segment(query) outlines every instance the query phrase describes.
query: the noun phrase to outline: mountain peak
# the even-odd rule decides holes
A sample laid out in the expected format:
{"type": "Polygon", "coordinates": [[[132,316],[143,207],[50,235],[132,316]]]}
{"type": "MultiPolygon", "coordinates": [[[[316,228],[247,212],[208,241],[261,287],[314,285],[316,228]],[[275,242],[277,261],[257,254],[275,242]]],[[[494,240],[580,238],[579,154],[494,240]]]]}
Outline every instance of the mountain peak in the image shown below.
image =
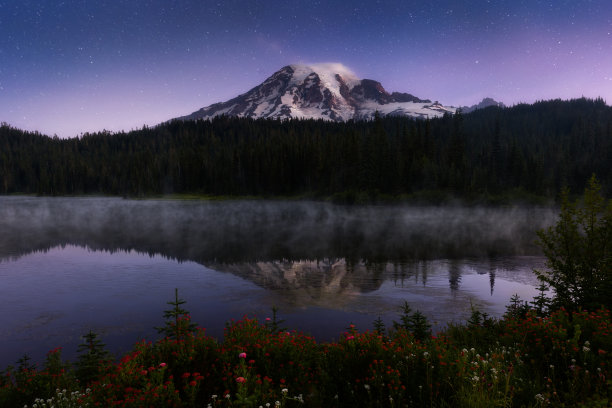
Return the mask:
{"type": "Polygon", "coordinates": [[[264,82],[245,93],[228,101],[211,105],[179,119],[207,119],[220,115],[259,118],[308,118],[341,121],[373,118],[376,111],[382,115],[400,115],[423,118],[439,117],[446,113],[454,113],[455,109],[437,104],[431,104],[430,100],[424,100],[407,93],[388,93],[380,82],[368,79],[359,79],[351,69],[340,63],[334,62],[312,64],[293,64],[283,67],[268,78],[264,82]]]}
{"type": "Polygon", "coordinates": [[[498,102],[494,100],[495,99],[489,97],[485,97],[481,102],[475,105],[469,106],[471,107],[465,106],[461,108],[461,109],[463,113],[469,113],[479,109],[483,109],[492,106],[496,106],[502,108],[506,107],[505,106],[502,102],[498,102]]]}

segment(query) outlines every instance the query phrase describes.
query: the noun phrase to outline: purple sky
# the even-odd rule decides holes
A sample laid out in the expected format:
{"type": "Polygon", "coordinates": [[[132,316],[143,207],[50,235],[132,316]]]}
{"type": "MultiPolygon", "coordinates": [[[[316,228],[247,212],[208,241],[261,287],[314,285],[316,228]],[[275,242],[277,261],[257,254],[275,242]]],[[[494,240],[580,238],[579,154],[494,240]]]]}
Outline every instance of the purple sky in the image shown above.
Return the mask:
{"type": "Polygon", "coordinates": [[[62,137],[76,136],[83,132],[106,129],[114,131],[153,125],[247,91],[284,66],[293,63],[341,62],[362,78],[378,79],[388,91],[406,92],[454,106],[472,105],[489,96],[508,105],[551,98],[600,97],[612,104],[612,0],[549,0],[394,1],[202,0],[0,0],[0,120],[16,127],[62,137]]]}

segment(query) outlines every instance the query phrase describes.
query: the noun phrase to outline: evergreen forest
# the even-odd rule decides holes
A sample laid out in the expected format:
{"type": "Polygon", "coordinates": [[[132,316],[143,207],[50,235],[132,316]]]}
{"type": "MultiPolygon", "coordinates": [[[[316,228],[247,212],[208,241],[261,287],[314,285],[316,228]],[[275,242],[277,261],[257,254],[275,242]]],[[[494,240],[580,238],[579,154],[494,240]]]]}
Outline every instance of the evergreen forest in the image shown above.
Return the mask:
{"type": "Polygon", "coordinates": [[[450,198],[473,200],[549,199],[558,197],[564,186],[576,195],[583,191],[590,176],[596,174],[607,197],[612,191],[612,108],[602,100],[582,98],[568,101],[554,100],[505,108],[492,107],[465,114],[448,115],[438,119],[422,120],[400,117],[377,117],[373,120],[338,123],[316,120],[261,120],[221,117],[205,121],[173,121],[128,132],[113,133],[105,131],[64,139],[20,130],[3,123],[0,127],[0,194],[76,195],[99,194],[133,197],[143,197],[170,194],[192,194],[216,196],[246,196],[331,198],[340,202],[371,201],[402,198],[441,201],[450,198]]]}

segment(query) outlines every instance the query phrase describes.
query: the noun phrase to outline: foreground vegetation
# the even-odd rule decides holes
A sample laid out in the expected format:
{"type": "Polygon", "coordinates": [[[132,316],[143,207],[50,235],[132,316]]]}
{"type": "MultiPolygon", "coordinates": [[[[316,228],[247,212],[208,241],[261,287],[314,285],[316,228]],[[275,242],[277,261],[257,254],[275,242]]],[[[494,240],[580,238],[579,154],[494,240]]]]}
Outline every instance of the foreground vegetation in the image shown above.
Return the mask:
{"type": "Polygon", "coordinates": [[[612,401],[612,383],[610,379],[612,321],[608,310],[566,312],[563,308],[545,317],[538,317],[534,310],[524,314],[512,306],[502,320],[492,320],[475,311],[467,325],[453,325],[435,336],[428,334],[427,324],[419,319],[418,314],[404,315],[392,330],[387,331],[378,323],[374,331],[361,332],[351,325],[338,342],[318,344],[312,337],[282,329],[276,317],[260,322],[256,319],[246,318],[228,323],[222,342],[208,336],[203,329],[192,330],[188,313],[179,307],[180,299],[176,301],[168,319],[165,338],[154,343],[142,341],[118,362],[109,360],[101,345],[91,333],[75,368],[61,359],[61,348],[50,351],[42,368],[36,370],[23,358],[19,367],[6,369],[0,381],[0,406],[7,407],[151,407],[308,406],[363,407],[518,407],[563,406],[605,407],[612,401]]]}

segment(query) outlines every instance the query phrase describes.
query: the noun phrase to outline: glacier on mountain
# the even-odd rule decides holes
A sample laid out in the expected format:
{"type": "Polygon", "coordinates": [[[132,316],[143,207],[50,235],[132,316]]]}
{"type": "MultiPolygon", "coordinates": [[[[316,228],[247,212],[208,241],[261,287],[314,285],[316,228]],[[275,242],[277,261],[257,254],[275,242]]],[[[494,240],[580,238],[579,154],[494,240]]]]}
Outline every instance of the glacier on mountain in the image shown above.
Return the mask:
{"type": "Polygon", "coordinates": [[[323,64],[304,65],[296,64],[285,66],[254,88],[228,101],[211,105],[178,119],[208,119],[221,115],[256,118],[294,118],[321,119],[337,121],[345,121],[353,119],[371,119],[378,112],[381,116],[396,115],[424,118],[432,118],[455,112],[455,108],[427,100],[423,100],[410,94],[394,92],[389,94],[377,80],[359,79],[350,69],[339,63],[321,63],[323,64]]]}

